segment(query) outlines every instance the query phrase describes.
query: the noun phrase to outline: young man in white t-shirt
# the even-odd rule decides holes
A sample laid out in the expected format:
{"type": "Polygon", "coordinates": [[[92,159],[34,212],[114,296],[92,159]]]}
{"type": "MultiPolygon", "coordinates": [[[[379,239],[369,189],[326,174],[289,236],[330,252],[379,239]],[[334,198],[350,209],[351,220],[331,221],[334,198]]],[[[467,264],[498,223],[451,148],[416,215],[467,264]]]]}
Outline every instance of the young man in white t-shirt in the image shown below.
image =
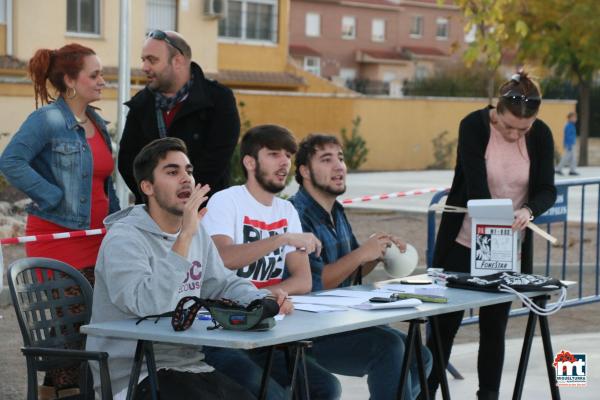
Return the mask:
{"type": "MultiPolygon", "coordinates": [[[[231,187],[214,194],[207,205],[208,211],[202,223],[215,243],[226,267],[237,271],[237,275],[253,282],[255,286],[273,291],[282,290],[289,294],[304,294],[311,291],[312,282],[308,254],[320,254],[322,243],[311,233],[303,233],[298,214],[291,203],[275,196],[284,188],[291,166],[291,157],[298,150],[294,137],[286,128],[273,125],[262,125],[250,129],[244,136],[241,143],[240,154],[247,181],[245,185],[231,187]]],[[[258,395],[262,363],[265,359],[265,350],[249,351],[215,348],[205,348],[207,362],[258,395]]],[[[338,379],[314,362],[307,360],[307,366],[311,398],[326,399],[338,399],[342,393],[338,379]]],[[[276,353],[272,375],[279,385],[270,385],[268,398],[277,399],[286,396],[282,388],[290,385],[284,358],[280,351],[276,353]]]]}

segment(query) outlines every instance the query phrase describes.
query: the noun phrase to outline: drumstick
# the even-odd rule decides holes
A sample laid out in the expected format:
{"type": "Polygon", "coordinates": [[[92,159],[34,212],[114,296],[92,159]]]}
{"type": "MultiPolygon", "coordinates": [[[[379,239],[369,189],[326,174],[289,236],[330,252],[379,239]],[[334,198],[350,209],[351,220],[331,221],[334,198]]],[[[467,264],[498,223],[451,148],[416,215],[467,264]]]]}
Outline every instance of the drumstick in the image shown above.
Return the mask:
{"type": "Polygon", "coordinates": [[[550,242],[555,245],[558,241],[559,240],[555,237],[549,234],[548,233],[531,222],[530,221],[527,225],[528,228],[550,242]]]}
{"type": "Polygon", "coordinates": [[[450,205],[435,204],[430,206],[429,210],[446,212],[453,213],[467,213],[468,209],[467,208],[450,205]]]}
{"type": "MultiPolygon", "coordinates": [[[[453,213],[467,213],[468,209],[467,208],[450,205],[435,204],[429,207],[430,210],[446,212],[453,213]]],[[[530,229],[535,233],[539,235],[553,244],[556,244],[559,240],[531,222],[526,225],[530,229]]]]}

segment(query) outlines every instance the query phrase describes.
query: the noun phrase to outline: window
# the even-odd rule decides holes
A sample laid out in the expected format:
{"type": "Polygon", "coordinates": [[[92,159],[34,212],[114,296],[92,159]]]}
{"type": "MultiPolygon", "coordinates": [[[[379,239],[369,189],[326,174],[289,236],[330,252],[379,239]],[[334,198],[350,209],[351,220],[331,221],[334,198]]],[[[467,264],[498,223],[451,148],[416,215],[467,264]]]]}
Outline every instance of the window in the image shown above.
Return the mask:
{"type": "Polygon", "coordinates": [[[372,41],[377,42],[381,42],[385,41],[385,20],[379,19],[374,19],[372,22],[372,41]]]}
{"type": "Polygon", "coordinates": [[[340,78],[345,81],[352,80],[356,79],[356,71],[355,69],[347,68],[341,68],[339,74],[340,78]]]}
{"type": "Polygon", "coordinates": [[[311,37],[320,37],[320,15],[315,13],[307,13],[305,17],[305,32],[306,36],[311,37]]]}
{"type": "Polygon", "coordinates": [[[355,39],[356,35],[356,21],[355,17],[349,16],[344,16],[342,19],[342,38],[345,39],[355,39]]]}
{"type": "Polygon", "coordinates": [[[413,16],[411,24],[410,35],[412,37],[418,38],[423,36],[423,16],[413,16]]]}
{"type": "Polygon", "coordinates": [[[383,77],[383,81],[388,83],[396,80],[397,78],[397,77],[396,73],[387,71],[389,72],[384,72],[383,77]]]}
{"type": "Polygon", "coordinates": [[[436,23],[436,38],[439,39],[446,39],[448,38],[449,28],[449,22],[447,18],[437,18],[436,23]]]}
{"type": "Polygon", "coordinates": [[[99,26],[100,0],[67,0],[67,31],[75,33],[94,34],[96,35],[100,33],[99,26]]]}
{"type": "Polygon", "coordinates": [[[250,41],[277,42],[277,21],[278,15],[277,0],[228,0],[228,14],[226,18],[219,21],[219,37],[222,38],[246,40],[250,41]]]}
{"type": "Polygon", "coordinates": [[[304,70],[314,74],[318,76],[320,76],[321,72],[320,63],[320,58],[318,57],[310,57],[306,56],[308,57],[304,57],[304,70]]]}
{"type": "Polygon", "coordinates": [[[0,24],[6,24],[7,20],[6,19],[6,0],[0,0],[0,24]]]}
{"type": "Polygon", "coordinates": [[[146,0],[146,33],[156,29],[165,31],[169,30],[173,31],[177,30],[176,24],[177,4],[177,0],[146,0]]]}
{"type": "Polygon", "coordinates": [[[471,43],[475,41],[476,39],[476,31],[477,27],[474,25],[473,25],[470,30],[466,33],[464,39],[465,43],[471,43]]]}
{"type": "Polygon", "coordinates": [[[422,80],[428,77],[429,75],[429,71],[426,66],[421,65],[419,66],[417,66],[415,70],[415,79],[418,80],[422,80]]]}

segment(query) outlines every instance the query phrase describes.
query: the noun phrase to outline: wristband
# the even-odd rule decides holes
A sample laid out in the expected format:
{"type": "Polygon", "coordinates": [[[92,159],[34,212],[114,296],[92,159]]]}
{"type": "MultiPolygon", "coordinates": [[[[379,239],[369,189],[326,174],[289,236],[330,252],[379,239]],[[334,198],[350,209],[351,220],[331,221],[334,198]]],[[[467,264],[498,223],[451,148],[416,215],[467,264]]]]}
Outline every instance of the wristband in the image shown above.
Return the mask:
{"type": "Polygon", "coordinates": [[[530,215],[529,220],[532,221],[534,220],[534,217],[533,212],[529,206],[525,204],[520,208],[525,209],[530,213],[530,215]]]}

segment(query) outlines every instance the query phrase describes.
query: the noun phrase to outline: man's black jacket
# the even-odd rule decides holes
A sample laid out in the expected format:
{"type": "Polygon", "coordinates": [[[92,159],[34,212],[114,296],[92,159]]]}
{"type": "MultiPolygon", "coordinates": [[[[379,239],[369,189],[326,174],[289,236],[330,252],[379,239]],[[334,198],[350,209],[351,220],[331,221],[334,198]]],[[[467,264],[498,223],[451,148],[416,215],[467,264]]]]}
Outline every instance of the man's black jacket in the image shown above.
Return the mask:
{"type": "MultiPolygon", "coordinates": [[[[167,136],[180,138],[186,143],[190,159],[193,166],[196,183],[210,184],[212,194],[227,187],[229,182],[229,162],[238,140],[240,131],[240,122],[235,99],[230,89],[216,82],[205,78],[200,66],[192,62],[193,85],[187,97],[167,130],[167,136]]],[[[146,87],[125,104],[129,107],[129,111],[122,136],[118,157],[118,169],[130,189],[136,195],[136,203],[142,203],[133,174],[133,161],[142,148],[153,140],[159,138],[154,96],[152,92],[146,87]]]]}

